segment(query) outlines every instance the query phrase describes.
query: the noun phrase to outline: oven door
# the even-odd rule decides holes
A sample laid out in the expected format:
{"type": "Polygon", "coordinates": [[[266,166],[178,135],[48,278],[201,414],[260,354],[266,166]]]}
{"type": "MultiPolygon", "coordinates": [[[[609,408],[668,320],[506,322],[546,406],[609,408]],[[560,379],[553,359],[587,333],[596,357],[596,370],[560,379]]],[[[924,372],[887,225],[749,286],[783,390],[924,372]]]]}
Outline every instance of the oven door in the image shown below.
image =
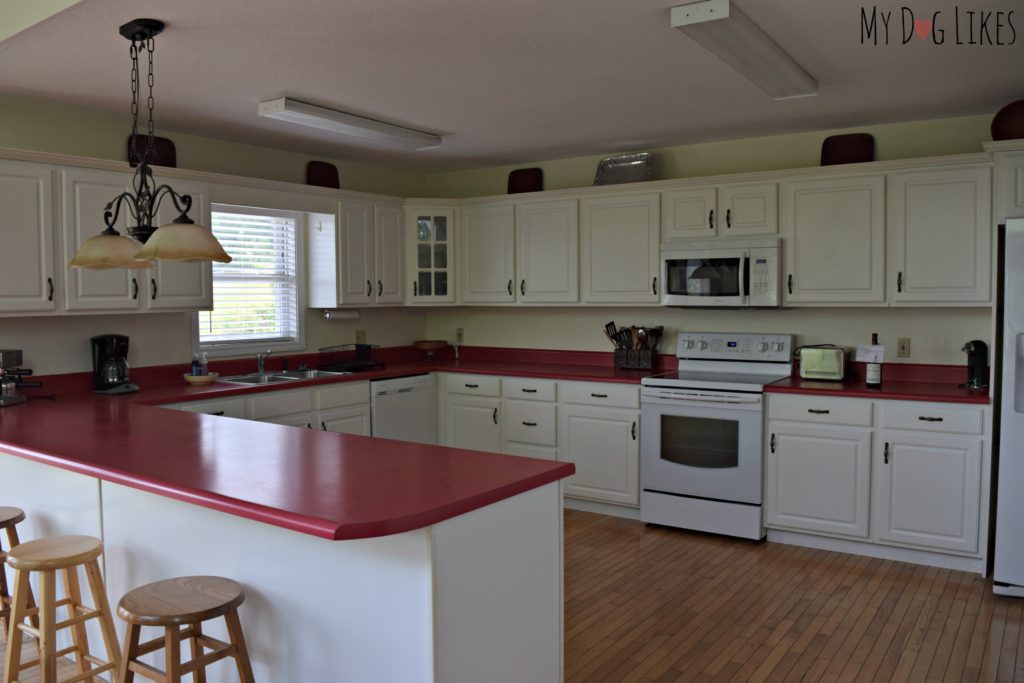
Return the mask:
{"type": "Polygon", "coordinates": [[[747,250],[727,249],[694,251],[666,251],[662,253],[662,270],[661,274],[663,286],[662,304],[668,306],[702,306],[733,307],[749,305],[749,256],[747,250]]]}
{"type": "Polygon", "coordinates": [[[644,490],[723,501],[759,505],[762,499],[762,395],[753,393],[645,388],[642,395],[641,463],[641,486],[644,490]]]}

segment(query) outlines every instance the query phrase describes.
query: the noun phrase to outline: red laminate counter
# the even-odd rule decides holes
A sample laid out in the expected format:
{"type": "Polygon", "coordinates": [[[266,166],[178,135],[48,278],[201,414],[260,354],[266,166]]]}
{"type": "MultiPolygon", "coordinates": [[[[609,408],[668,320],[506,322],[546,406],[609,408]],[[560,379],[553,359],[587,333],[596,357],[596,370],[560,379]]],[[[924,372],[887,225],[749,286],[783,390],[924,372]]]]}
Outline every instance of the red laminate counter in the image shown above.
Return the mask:
{"type": "Polygon", "coordinates": [[[839,382],[802,379],[798,377],[789,377],[765,386],[766,393],[776,393],[833,396],[840,397],[978,404],[988,405],[990,400],[987,390],[969,390],[954,382],[927,382],[908,379],[900,380],[883,380],[881,388],[872,388],[865,385],[863,378],[856,378],[839,382]]]}
{"type": "MultiPolygon", "coordinates": [[[[217,384],[202,390],[181,385],[151,388],[135,394],[114,397],[77,393],[37,399],[0,410],[0,450],[53,466],[296,531],[335,540],[375,537],[422,528],[571,475],[576,469],[570,464],[311,430],[160,408],[147,404],[254,392],[251,388],[217,384]]],[[[288,387],[311,384],[296,381],[288,387]]]]}

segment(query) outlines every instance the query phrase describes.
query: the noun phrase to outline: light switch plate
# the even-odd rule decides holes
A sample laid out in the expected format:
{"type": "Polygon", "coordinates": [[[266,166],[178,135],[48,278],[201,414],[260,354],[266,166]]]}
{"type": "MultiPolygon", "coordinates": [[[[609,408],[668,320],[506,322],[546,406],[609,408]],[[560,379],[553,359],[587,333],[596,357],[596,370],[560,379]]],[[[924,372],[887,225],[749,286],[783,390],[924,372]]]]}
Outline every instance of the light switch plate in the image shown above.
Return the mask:
{"type": "Polygon", "coordinates": [[[365,344],[367,339],[366,330],[355,330],[355,344],[365,344]]]}
{"type": "Polygon", "coordinates": [[[455,337],[456,335],[456,343],[460,344],[463,343],[463,328],[456,328],[455,337]]]}
{"type": "Polygon", "coordinates": [[[911,338],[897,338],[897,358],[909,358],[911,354],[911,338]]]}

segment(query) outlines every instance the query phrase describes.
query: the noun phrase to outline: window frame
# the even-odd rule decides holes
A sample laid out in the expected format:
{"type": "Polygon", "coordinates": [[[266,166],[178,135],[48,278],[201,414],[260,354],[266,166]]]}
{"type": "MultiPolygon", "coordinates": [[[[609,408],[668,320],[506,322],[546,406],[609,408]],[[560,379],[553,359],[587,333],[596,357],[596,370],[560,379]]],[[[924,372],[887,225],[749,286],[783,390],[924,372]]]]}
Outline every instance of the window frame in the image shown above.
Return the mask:
{"type": "MultiPolygon", "coordinates": [[[[192,312],[191,317],[193,354],[205,353],[211,358],[254,355],[263,352],[304,351],[306,347],[306,280],[305,257],[305,238],[308,215],[304,212],[223,203],[210,203],[210,223],[212,232],[213,214],[218,212],[249,213],[256,215],[293,218],[295,222],[295,276],[296,298],[296,339],[287,341],[249,340],[240,340],[228,342],[209,342],[204,344],[200,341],[199,322],[199,312],[192,312]]],[[[215,278],[211,274],[211,287],[215,278]]]]}

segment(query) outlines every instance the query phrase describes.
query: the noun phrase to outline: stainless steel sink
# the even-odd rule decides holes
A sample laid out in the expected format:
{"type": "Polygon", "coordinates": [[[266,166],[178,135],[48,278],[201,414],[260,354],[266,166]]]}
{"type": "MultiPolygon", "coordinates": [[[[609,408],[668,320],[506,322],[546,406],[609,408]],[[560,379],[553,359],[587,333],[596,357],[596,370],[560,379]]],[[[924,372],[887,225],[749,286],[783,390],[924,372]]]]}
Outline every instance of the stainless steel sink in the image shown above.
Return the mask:
{"type": "Polygon", "coordinates": [[[246,375],[220,377],[220,381],[235,383],[256,385],[282,383],[293,381],[301,378],[275,373],[251,373],[246,375]]]}
{"type": "Polygon", "coordinates": [[[350,372],[336,372],[312,369],[307,370],[294,370],[275,373],[276,376],[286,377],[290,379],[314,379],[348,375],[354,374],[350,372]]]}

